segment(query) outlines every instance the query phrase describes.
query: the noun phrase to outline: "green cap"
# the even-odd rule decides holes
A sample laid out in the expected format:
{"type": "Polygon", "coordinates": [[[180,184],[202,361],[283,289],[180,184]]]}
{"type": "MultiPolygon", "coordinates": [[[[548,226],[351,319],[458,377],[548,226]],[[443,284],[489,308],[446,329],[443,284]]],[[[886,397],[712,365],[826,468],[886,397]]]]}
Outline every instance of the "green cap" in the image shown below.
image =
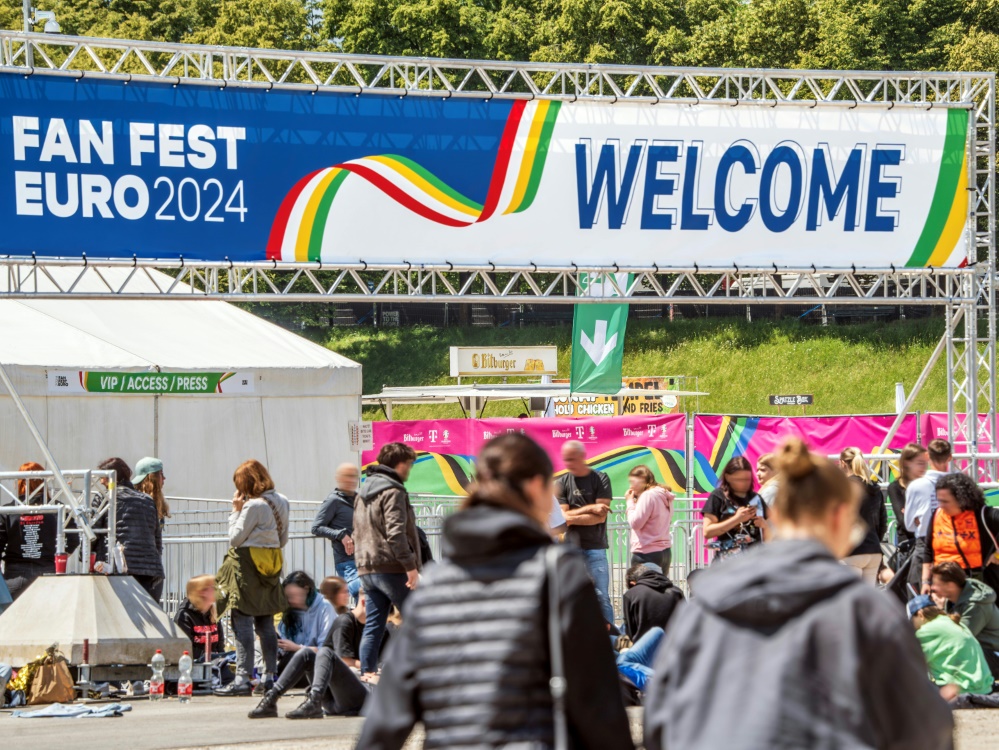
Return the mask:
{"type": "Polygon", "coordinates": [[[137,462],[134,473],[131,479],[132,484],[136,485],[143,481],[148,475],[163,471],[163,464],[160,459],[152,457],[144,457],[137,462]]]}

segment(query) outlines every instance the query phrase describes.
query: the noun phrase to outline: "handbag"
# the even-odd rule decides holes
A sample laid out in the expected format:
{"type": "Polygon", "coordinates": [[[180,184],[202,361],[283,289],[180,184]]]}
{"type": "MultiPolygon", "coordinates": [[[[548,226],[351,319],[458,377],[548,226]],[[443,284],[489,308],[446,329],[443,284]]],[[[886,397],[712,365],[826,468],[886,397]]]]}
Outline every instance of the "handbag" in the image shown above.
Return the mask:
{"type": "Polygon", "coordinates": [[[46,651],[46,655],[36,667],[32,676],[27,698],[28,705],[63,703],[69,703],[75,701],[76,693],[74,682],[69,670],[66,658],[52,645],[46,651]]]}
{"type": "Polygon", "coordinates": [[[553,703],[553,711],[555,742],[554,750],[569,750],[567,721],[565,707],[566,680],[564,674],[564,656],[562,646],[560,620],[560,588],[557,567],[560,549],[557,545],[549,545],[545,551],[545,560],[548,582],[548,631],[551,667],[549,685],[553,703]]]}

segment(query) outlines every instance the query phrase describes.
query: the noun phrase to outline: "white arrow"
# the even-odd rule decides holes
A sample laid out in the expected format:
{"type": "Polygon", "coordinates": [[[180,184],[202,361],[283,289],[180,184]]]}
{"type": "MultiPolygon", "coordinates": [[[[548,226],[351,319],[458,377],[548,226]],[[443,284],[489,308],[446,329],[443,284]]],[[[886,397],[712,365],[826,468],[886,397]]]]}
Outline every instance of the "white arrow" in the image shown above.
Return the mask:
{"type": "Polygon", "coordinates": [[[605,358],[614,351],[618,335],[617,333],[612,334],[608,340],[606,335],[608,326],[607,321],[599,320],[595,322],[595,333],[592,341],[585,332],[581,331],[581,345],[593,362],[595,366],[599,366],[605,358]]]}

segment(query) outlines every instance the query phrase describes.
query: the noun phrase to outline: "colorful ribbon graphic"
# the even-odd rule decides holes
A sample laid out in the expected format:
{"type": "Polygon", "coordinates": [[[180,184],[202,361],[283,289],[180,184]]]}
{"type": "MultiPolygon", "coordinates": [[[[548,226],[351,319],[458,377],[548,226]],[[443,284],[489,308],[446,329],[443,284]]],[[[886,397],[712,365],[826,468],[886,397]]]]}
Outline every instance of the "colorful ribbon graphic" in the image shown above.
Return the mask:
{"type": "Polygon", "coordinates": [[[350,174],[362,178],[401,205],[420,216],[445,226],[464,227],[485,221],[496,215],[518,213],[530,207],[537,195],[560,103],[551,101],[518,101],[513,104],[502,134],[485,202],[479,203],[455,190],[419,164],[400,155],[390,154],[366,156],[311,173],[300,180],[286,196],[273,223],[267,249],[267,259],[291,261],[315,261],[320,259],[334,199],[350,174]]]}

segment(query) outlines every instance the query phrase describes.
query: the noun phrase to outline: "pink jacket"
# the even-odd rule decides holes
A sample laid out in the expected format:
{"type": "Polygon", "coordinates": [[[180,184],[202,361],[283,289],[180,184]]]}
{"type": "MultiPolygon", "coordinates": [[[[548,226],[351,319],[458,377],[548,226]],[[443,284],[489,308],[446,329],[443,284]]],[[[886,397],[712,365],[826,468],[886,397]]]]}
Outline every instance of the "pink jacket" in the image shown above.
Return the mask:
{"type": "Polygon", "coordinates": [[[670,530],[674,495],[662,487],[652,487],[643,492],[636,501],[628,501],[626,509],[627,519],[631,528],[630,541],[630,550],[634,552],[647,553],[660,551],[671,547],[670,530]]]}

